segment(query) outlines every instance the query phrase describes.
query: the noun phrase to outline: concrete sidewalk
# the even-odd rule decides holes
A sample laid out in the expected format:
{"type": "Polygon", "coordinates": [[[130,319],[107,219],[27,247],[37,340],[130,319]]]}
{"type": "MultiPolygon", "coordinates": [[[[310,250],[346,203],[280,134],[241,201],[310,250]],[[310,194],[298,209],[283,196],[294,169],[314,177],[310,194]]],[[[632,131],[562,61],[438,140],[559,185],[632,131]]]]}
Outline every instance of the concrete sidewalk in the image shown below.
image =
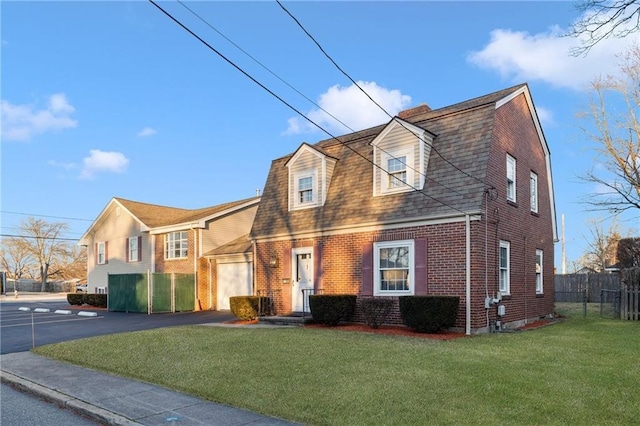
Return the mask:
{"type": "Polygon", "coordinates": [[[57,361],[28,352],[0,355],[0,377],[3,383],[89,417],[102,424],[117,425],[164,425],[168,423],[175,423],[187,425],[292,425],[293,423],[224,405],[218,404],[153,385],[128,379],[57,361]]]}

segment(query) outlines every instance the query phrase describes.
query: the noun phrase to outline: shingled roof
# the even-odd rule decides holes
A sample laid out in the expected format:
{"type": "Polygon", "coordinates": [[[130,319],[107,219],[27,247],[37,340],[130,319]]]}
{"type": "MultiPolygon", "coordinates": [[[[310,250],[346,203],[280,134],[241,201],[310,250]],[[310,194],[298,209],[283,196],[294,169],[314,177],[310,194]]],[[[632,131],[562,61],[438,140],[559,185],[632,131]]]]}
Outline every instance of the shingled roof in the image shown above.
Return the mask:
{"type": "Polygon", "coordinates": [[[252,238],[260,238],[339,229],[365,225],[400,223],[409,218],[420,219],[479,213],[482,205],[484,182],[492,135],[496,103],[527,86],[520,85],[439,109],[415,108],[415,114],[403,115],[403,119],[436,135],[427,170],[424,188],[420,191],[373,197],[373,148],[369,143],[384,129],[387,124],[319,142],[313,146],[333,157],[338,159],[324,206],[302,210],[288,211],[288,169],[284,166],[294,153],[273,161],[269,173],[260,205],[250,234],[252,238]]]}
{"type": "Polygon", "coordinates": [[[197,209],[184,209],[157,205],[128,200],[121,198],[113,197],[117,201],[145,225],[150,228],[160,227],[192,222],[226,211],[258,199],[260,197],[254,197],[225,203],[209,207],[197,209]]]}

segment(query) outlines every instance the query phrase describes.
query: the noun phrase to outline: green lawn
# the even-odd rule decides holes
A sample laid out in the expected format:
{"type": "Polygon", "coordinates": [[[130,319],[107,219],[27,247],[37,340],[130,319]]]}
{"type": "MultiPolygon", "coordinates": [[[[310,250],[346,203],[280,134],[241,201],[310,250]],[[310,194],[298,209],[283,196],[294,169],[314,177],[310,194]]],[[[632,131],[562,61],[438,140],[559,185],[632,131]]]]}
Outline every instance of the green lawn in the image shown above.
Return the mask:
{"type": "Polygon", "coordinates": [[[579,306],[564,305],[557,310],[570,316],[559,323],[532,331],[476,336],[448,341],[384,336],[327,329],[298,328],[286,329],[225,328],[198,326],[169,328],[86,339],[36,348],[35,353],[154,383],[212,400],[311,425],[520,424],[591,424],[637,424],[640,420],[640,322],[618,321],[601,318],[591,310],[585,319],[579,306]]]}

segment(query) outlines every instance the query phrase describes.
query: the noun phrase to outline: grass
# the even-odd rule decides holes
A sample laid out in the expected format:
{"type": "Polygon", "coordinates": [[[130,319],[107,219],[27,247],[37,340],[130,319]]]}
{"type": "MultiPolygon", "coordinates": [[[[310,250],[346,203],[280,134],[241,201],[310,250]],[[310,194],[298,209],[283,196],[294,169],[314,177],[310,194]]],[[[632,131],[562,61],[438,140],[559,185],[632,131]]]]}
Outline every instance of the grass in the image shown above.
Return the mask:
{"type": "Polygon", "coordinates": [[[330,329],[285,329],[227,328],[196,326],[169,328],[91,338],[36,348],[36,353],[81,365],[157,384],[211,400],[311,425],[504,424],[592,424],[637,424],[640,413],[640,361],[640,323],[602,319],[590,309],[586,318],[582,316],[581,305],[564,305],[557,310],[568,317],[561,322],[544,328],[518,333],[493,334],[446,341],[354,333],[330,329]]]}

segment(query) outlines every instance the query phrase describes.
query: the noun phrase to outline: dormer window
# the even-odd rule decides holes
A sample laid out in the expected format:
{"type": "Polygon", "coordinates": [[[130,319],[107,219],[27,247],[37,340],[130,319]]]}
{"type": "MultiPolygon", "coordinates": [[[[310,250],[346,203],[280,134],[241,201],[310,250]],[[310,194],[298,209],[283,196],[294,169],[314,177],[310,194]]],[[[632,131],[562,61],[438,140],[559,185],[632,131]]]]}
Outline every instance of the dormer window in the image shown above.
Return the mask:
{"type": "Polygon", "coordinates": [[[313,208],[324,205],[326,200],[326,196],[336,162],[336,159],[329,156],[317,148],[308,145],[304,142],[297,151],[286,164],[288,171],[288,204],[289,210],[297,210],[313,208]]]}
{"type": "Polygon", "coordinates": [[[384,174],[381,184],[381,193],[400,192],[412,189],[415,183],[414,180],[413,153],[411,149],[405,149],[401,150],[395,150],[386,152],[381,155],[383,159],[382,163],[386,176],[384,180],[384,174]]]}
{"type": "Polygon", "coordinates": [[[313,183],[314,181],[313,176],[306,176],[298,179],[298,188],[297,192],[298,194],[298,205],[313,203],[314,199],[313,183]]]}
{"type": "Polygon", "coordinates": [[[426,130],[398,118],[394,118],[372,142],[374,167],[373,176],[373,195],[378,196],[420,190],[424,187],[426,171],[434,135],[426,130]]]}
{"type": "Polygon", "coordinates": [[[403,156],[399,158],[392,158],[388,159],[389,188],[402,187],[407,181],[406,156],[403,156]]]}

